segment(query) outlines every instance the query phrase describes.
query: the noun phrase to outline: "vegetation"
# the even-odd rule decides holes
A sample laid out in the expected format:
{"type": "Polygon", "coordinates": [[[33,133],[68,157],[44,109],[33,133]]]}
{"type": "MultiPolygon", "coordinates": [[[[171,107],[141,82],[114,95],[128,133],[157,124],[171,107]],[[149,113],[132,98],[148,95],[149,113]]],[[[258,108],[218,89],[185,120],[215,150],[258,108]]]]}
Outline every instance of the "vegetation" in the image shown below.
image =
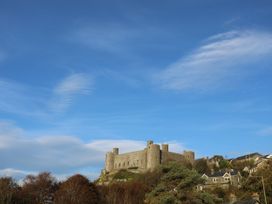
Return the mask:
{"type": "MultiPolygon", "coordinates": [[[[235,188],[223,189],[218,187],[210,190],[200,191],[196,187],[204,182],[201,177],[201,173],[210,171],[206,161],[202,160],[198,160],[193,168],[187,165],[176,162],[170,162],[161,166],[153,172],[148,172],[141,174],[136,174],[126,170],[122,170],[111,176],[110,182],[105,185],[101,185],[91,182],[85,177],[81,175],[75,175],[62,182],[58,182],[50,173],[44,172],[36,176],[30,175],[25,178],[21,187],[10,177],[0,178],[0,204],[80,204],[144,204],[213,204],[229,202],[230,195],[235,194],[240,199],[248,198],[254,193],[259,193],[262,204],[264,200],[262,181],[263,176],[265,185],[268,203],[272,203],[272,161],[268,161],[267,165],[248,177],[244,177],[240,188],[235,188]]],[[[223,159],[218,168],[229,167],[230,163],[223,159]]],[[[238,168],[244,168],[239,163],[238,168]]]]}

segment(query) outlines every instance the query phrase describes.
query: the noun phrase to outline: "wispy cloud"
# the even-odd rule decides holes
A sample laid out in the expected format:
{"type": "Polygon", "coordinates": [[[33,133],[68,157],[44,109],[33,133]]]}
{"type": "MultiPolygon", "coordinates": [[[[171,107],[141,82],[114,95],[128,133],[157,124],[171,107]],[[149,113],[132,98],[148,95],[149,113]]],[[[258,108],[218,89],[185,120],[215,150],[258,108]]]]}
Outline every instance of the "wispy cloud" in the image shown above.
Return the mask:
{"type": "Polygon", "coordinates": [[[170,35],[172,33],[163,30],[159,27],[149,25],[145,25],[145,23],[138,24],[132,23],[132,24],[108,23],[103,25],[92,23],[88,23],[88,24],[77,27],[71,32],[66,39],[70,42],[79,44],[84,46],[92,50],[99,51],[124,57],[137,57],[135,51],[142,48],[146,49],[151,47],[167,45],[165,38],[166,35],[170,35]]]}
{"type": "Polygon", "coordinates": [[[208,39],[205,44],[196,49],[196,50],[187,56],[181,58],[176,62],[167,67],[162,71],[157,74],[154,78],[156,83],[158,83],[162,88],[182,91],[191,90],[201,90],[205,91],[210,89],[214,89],[223,84],[227,81],[231,81],[234,76],[242,76],[251,69],[247,65],[257,60],[268,56],[272,57],[272,34],[267,32],[249,31],[233,31],[213,36],[208,39]]]}
{"type": "Polygon", "coordinates": [[[134,29],[131,29],[125,28],[119,25],[96,26],[95,26],[93,25],[94,26],[89,26],[83,27],[77,30],[74,34],[75,40],[82,44],[94,49],[98,49],[110,52],[119,52],[124,49],[126,49],[125,43],[129,41],[128,40],[136,37],[138,33],[138,31],[134,29]]]}
{"type": "Polygon", "coordinates": [[[0,111],[24,115],[33,116],[37,116],[42,117],[47,116],[53,113],[62,112],[68,108],[72,103],[76,96],[90,93],[93,87],[94,82],[91,76],[81,73],[76,73],[69,76],[65,78],[54,87],[35,87],[8,80],[0,79],[0,111]]]}
{"type": "Polygon", "coordinates": [[[76,95],[84,95],[89,94],[93,87],[94,81],[92,80],[94,79],[89,76],[85,74],[81,73],[76,73],[78,74],[73,74],[67,77],[63,80],[55,87],[53,91],[54,93],[54,99],[51,105],[52,108],[56,111],[61,111],[65,109],[69,106],[76,95]]]}
{"type": "MultiPolygon", "coordinates": [[[[0,168],[0,175],[16,174],[21,176],[29,172],[49,171],[61,175],[66,175],[75,172],[84,172],[84,169],[89,168],[91,172],[98,174],[104,163],[105,153],[112,150],[113,147],[119,147],[121,152],[124,152],[143,149],[146,145],[146,141],[136,140],[115,140],[111,139],[97,140],[92,140],[88,142],[85,142],[79,139],[75,136],[59,135],[36,135],[34,138],[30,136],[28,132],[21,128],[17,127],[14,123],[7,121],[0,121],[0,161],[1,159],[0,168]]],[[[183,150],[182,144],[172,141],[170,143],[172,151],[179,151],[183,150]]]]}
{"type": "Polygon", "coordinates": [[[261,136],[272,136],[272,126],[270,126],[265,128],[264,128],[258,131],[257,134],[261,136]]]}
{"type": "Polygon", "coordinates": [[[45,100],[46,102],[49,95],[50,97],[50,93],[47,90],[35,88],[13,81],[4,79],[0,79],[0,111],[30,116],[30,115],[35,116],[41,116],[45,114],[44,109],[46,105],[45,100]]]}

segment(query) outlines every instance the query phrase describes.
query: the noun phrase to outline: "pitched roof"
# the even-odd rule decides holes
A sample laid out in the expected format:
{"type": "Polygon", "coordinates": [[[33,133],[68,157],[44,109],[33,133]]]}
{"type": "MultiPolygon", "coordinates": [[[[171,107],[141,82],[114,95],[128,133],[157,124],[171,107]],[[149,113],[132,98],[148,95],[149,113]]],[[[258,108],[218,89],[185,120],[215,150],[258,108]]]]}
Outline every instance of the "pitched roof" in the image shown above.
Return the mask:
{"type": "Polygon", "coordinates": [[[231,176],[237,175],[238,173],[238,171],[233,169],[229,170],[220,170],[215,172],[211,174],[206,174],[207,176],[212,177],[220,177],[224,176],[225,173],[230,173],[231,176]]]}

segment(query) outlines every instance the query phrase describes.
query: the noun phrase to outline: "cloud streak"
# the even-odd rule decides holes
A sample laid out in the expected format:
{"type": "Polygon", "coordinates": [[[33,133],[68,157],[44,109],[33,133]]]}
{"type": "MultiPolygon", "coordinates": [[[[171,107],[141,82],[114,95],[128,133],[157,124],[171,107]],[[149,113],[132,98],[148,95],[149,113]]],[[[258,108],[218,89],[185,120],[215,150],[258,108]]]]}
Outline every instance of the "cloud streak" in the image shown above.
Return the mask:
{"type": "Polygon", "coordinates": [[[69,76],[65,78],[54,87],[50,88],[36,87],[35,88],[9,80],[0,79],[0,111],[23,115],[39,117],[46,117],[53,114],[65,111],[73,102],[76,97],[83,95],[89,94],[92,90],[94,82],[92,78],[88,75],[81,73],[76,73],[69,76]]]}
{"type": "Polygon", "coordinates": [[[229,81],[238,76],[242,76],[250,69],[248,65],[260,59],[262,59],[268,56],[272,56],[272,33],[253,31],[233,31],[231,32],[224,33],[210,37],[204,44],[187,56],[181,58],[176,62],[170,65],[154,76],[155,82],[159,84],[162,88],[181,91],[196,90],[205,91],[211,89],[216,88],[225,82],[229,81]]]}
{"type": "Polygon", "coordinates": [[[51,105],[52,109],[59,112],[64,110],[70,105],[71,105],[73,99],[78,95],[85,95],[90,93],[93,87],[94,82],[92,78],[82,73],[76,73],[78,74],[73,74],[67,77],[63,80],[55,87],[53,91],[54,95],[54,99],[51,105]]]}

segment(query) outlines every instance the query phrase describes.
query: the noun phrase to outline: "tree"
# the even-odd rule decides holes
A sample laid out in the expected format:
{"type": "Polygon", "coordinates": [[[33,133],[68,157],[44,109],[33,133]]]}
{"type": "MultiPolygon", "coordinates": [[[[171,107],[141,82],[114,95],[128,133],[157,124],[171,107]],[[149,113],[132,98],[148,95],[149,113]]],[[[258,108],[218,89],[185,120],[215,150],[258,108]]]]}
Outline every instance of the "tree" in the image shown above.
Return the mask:
{"type": "Polygon", "coordinates": [[[42,172],[36,176],[32,175],[28,175],[24,180],[24,182],[22,188],[22,199],[23,199],[25,203],[32,204],[47,204],[48,202],[52,202],[53,200],[54,193],[57,187],[57,183],[55,178],[48,172],[42,172]]]}
{"type": "Polygon", "coordinates": [[[231,166],[228,160],[223,159],[219,161],[219,168],[222,169],[230,168],[231,166]]]}
{"type": "Polygon", "coordinates": [[[98,204],[99,202],[99,195],[96,186],[92,183],[85,177],[81,175],[78,174],[71,177],[67,180],[61,184],[58,190],[55,195],[55,204],[98,204]]]}
{"type": "Polygon", "coordinates": [[[263,167],[258,169],[257,172],[248,177],[243,183],[242,185],[242,189],[244,193],[245,196],[250,195],[255,192],[256,192],[260,195],[261,203],[264,203],[264,198],[262,181],[262,177],[263,177],[264,185],[266,193],[267,201],[268,203],[272,203],[272,170],[271,172],[272,166],[272,160],[269,160],[263,167]]]}
{"type": "Polygon", "coordinates": [[[207,163],[207,160],[205,159],[198,159],[200,160],[196,160],[194,166],[194,167],[199,174],[205,174],[203,173],[208,174],[211,172],[211,171],[207,163]]]}
{"type": "Polygon", "coordinates": [[[197,197],[198,193],[195,189],[198,184],[203,183],[203,181],[197,171],[193,170],[187,168],[181,164],[176,162],[171,162],[161,167],[162,175],[159,183],[151,192],[147,194],[146,199],[147,203],[154,204],[163,204],[167,203],[171,204],[188,203],[196,203],[202,201],[197,197]]]}
{"type": "Polygon", "coordinates": [[[4,178],[0,178],[0,203],[3,204],[14,204],[18,203],[17,195],[19,190],[19,187],[13,179],[9,177],[2,177],[4,178]]]}

